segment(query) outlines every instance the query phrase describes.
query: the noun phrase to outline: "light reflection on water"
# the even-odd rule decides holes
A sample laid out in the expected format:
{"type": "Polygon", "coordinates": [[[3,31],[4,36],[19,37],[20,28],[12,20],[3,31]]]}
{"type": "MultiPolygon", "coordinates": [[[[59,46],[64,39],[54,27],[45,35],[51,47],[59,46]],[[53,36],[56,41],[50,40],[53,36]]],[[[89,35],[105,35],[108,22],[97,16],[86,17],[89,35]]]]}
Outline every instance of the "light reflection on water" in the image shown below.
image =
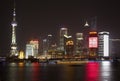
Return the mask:
{"type": "Polygon", "coordinates": [[[108,61],[103,61],[105,62],[101,62],[101,70],[100,68],[101,72],[101,79],[104,81],[113,81],[113,77],[112,79],[113,76],[112,73],[113,75],[112,70],[112,66],[110,62],[108,61]]]}
{"type": "Polygon", "coordinates": [[[118,72],[120,72],[119,67],[120,69],[120,65],[114,66],[113,65],[111,62],[107,61],[102,61],[104,62],[89,62],[83,65],[74,66],[66,65],[52,64],[48,64],[32,63],[10,63],[3,65],[5,66],[0,67],[0,81],[118,81],[120,73],[118,72]]]}
{"type": "Polygon", "coordinates": [[[85,72],[86,70],[85,74],[86,73],[85,77],[85,81],[99,81],[99,72],[100,74],[99,70],[100,66],[99,67],[99,62],[89,62],[88,64],[87,62],[85,69],[86,67],[85,72]]]}
{"type": "Polygon", "coordinates": [[[32,66],[34,67],[31,68],[32,70],[33,71],[31,76],[32,80],[33,81],[39,81],[40,78],[38,78],[40,73],[39,74],[39,70],[40,68],[38,63],[33,63],[32,66]]]}

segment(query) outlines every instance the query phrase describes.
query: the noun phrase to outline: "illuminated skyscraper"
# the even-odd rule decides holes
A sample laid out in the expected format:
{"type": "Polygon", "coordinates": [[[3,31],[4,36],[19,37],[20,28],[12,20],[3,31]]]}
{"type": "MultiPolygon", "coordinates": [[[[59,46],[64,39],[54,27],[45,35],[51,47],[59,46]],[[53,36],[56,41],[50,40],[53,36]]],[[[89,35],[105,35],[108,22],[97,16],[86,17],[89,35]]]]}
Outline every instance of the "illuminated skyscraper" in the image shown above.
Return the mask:
{"type": "Polygon", "coordinates": [[[43,55],[47,55],[48,47],[47,39],[43,39],[42,45],[43,43],[42,48],[43,52],[42,50],[43,54],[43,55]]]}
{"type": "Polygon", "coordinates": [[[63,35],[65,36],[65,43],[64,47],[65,51],[65,54],[70,57],[73,56],[74,48],[74,42],[72,38],[72,36],[63,35]]]}
{"type": "Polygon", "coordinates": [[[99,44],[98,50],[99,56],[105,57],[109,57],[109,32],[99,32],[99,42],[98,46],[99,44]]]}
{"type": "Polygon", "coordinates": [[[98,56],[97,52],[98,54],[98,32],[94,31],[90,32],[89,33],[88,43],[89,51],[89,58],[92,59],[96,59],[97,55],[98,56]]]}
{"type": "Polygon", "coordinates": [[[52,38],[53,38],[51,34],[48,34],[47,39],[47,51],[49,51],[51,49],[53,40],[52,38]]]}
{"type": "Polygon", "coordinates": [[[39,44],[38,40],[32,40],[27,44],[26,45],[26,58],[28,58],[32,56],[32,57],[37,58],[38,54],[39,44]]]}
{"type": "Polygon", "coordinates": [[[83,53],[84,55],[88,55],[88,48],[89,50],[88,45],[88,39],[90,30],[90,26],[87,21],[86,22],[83,29],[83,41],[84,39],[83,44],[84,44],[83,53]]]}
{"type": "Polygon", "coordinates": [[[31,40],[30,43],[33,47],[33,55],[35,59],[38,55],[39,44],[38,40],[31,40]]]}
{"type": "Polygon", "coordinates": [[[33,45],[30,44],[26,44],[26,53],[24,54],[26,54],[25,58],[27,59],[31,57],[32,56],[33,58],[33,45]]]}
{"type": "Polygon", "coordinates": [[[76,54],[82,54],[83,50],[83,45],[84,47],[83,40],[83,33],[76,33],[76,54]]]}
{"type": "Polygon", "coordinates": [[[16,37],[16,29],[17,25],[16,18],[16,11],[15,6],[15,2],[14,0],[14,5],[13,16],[13,20],[11,24],[12,26],[12,35],[11,48],[11,55],[9,56],[17,56],[18,54],[17,46],[16,37]]]}
{"type": "Polygon", "coordinates": [[[68,29],[66,28],[61,28],[60,31],[60,51],[66,52],[65,51],[65,47],[63,46],[65,46],[65,42],[64,35],[68,35],[68,29]]]}

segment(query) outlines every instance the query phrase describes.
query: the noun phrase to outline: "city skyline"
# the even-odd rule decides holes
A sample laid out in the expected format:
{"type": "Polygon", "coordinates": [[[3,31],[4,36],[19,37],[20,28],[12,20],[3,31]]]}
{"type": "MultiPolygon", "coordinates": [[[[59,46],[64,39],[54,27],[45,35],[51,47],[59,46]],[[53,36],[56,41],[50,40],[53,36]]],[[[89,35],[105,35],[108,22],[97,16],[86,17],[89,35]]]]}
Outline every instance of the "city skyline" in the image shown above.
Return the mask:
{"type": "MultiPolygon", "coordinates": [[[[119,38],[120,33],[119,31],[120,27],[119,20],[120,15],[119,14],[119,7],[117,3],[118,2],[113,2],[113,3],[109,1],[110,2],[100,1],[102,2],[96,1],[98,2],[88,1],[73,2],[61,1],[53,1],[43,2],[39,1],[33,2],[34,1],[29,1],[19,0],[21,1],[16,1],[16,15],[17,13],[16,19],[18,23],[18,27],[16,28],[17,34],[17,42],[20,49],[23,47],[25,47],[25,45],[30,39],[35,37],[39,38],[43,38],[47,37],[48,34],[52,34],[56,36],[59,36],[58,31],[59,33],[60,25],[64,25],[65,27],[69,29],[71,35],[75,36],[75,33],[80,32],[82,32],[83,27],[87,19],[89,21],[91,18],[97,16],[97,25],[98,31],[106,31],[110,32],[111,38],[119,38]]],[[[10,0],[6,1],[2,0],[1,4],[2,6],[1,11],[4,13],[1,13],[0,26],[3,27],[0,31],[1,40],[0,41],[0,53],[7,53],[6,50],[10,49],[11,37],[11,25],[10,25],[12,21],[13,4],[13,0],[10,0]]]]}

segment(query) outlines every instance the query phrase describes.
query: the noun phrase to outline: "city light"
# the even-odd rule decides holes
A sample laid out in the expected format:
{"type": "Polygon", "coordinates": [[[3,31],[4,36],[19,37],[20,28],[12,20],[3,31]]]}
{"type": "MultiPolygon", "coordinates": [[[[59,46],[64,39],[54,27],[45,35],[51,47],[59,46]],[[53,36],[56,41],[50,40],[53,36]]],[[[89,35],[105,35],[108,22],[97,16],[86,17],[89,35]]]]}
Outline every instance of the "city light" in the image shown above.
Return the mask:
{"type": "Polygon", "coordinates": [[[89,48],[97,48],[98,46],[98,37],[89,37],[89,48]]]}
{"type": "Polygon", "coordinates": [[[68,41],[67,40],[66,45],[74,45],[73,41],[68,41]]]}
{"type": "Polygon", "coordinates": [[[109,32],[103,31],[105,32],[99,32],[99,46],[98,44],[99,48],[98,47],[99,50],[98,51],[99,55],[105,57],[109,57],[109,32]]]}
{"type": "Polygon", "coordinates": [[[65,38],[72,38],[72,36],[70,36],[64,35],[65,38]]]}
{"type": "Polygon", "coordinates": [[[104,56],[107,57],[109,56],[109,36],[108,35],[104,35],[104,56]]]}
{"type": "Polygon", "coordinates": [[[24,52],[22,51],[20,51],[19,55],[19,59],[24,59],[25,55],[24,57],[24,52]]]}
{"type": "Polygon", "coordinates": [[[97,34],[97,32],[89,32],[90,36],[92,34],[97,34]]]}
{"type": "Polygon", "coordinates": [[[0,18],[1,22],[0,23],[1,29],[0,33],[1,37],[0,44],[0,81],[119,81],[120,71],[120,33],[119,26],[120,28],[119,19],[120,15],[119,14],[119,3],[110,1],[93,1],[89,0],[89,1],[85,0],[83,1],[79,0],[79,2],[61,0],[59,1],[53,1],[29,0],[29,2],[26,0],[1,0],[1,13],[0,18]],[[98,22],[97,20],[98,17],[98,22]]]}

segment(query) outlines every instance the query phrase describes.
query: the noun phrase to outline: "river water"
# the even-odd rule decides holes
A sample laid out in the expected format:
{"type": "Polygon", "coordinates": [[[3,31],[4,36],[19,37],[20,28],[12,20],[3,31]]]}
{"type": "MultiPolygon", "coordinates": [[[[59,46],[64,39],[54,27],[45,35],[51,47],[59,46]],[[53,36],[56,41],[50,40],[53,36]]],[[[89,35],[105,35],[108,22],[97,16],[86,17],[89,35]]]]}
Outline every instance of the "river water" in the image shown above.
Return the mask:
{"type": "Polygon", "coordinates": [[[102,61],[94,62],[92,61],[85,64],[79,65],[58,64],[54,64],[38,63],[1,63],[0,66],[0,81],[120,81],[120,65],[119,63],[115,63],[107,61],[102,61]]]}

